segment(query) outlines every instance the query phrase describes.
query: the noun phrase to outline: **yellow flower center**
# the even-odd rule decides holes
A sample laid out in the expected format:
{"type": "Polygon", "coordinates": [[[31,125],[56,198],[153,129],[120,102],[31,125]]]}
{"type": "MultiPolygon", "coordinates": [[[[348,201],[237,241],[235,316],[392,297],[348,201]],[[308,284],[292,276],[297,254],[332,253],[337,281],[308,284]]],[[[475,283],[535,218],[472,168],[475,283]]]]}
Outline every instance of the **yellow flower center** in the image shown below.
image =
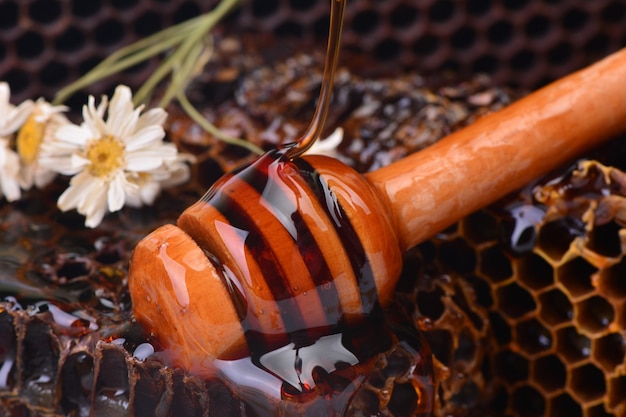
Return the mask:
{"type": "Polygon", "coordinates": [[[30,164],[35,161],[44,137],[45,124],[36,121],[36,114],[31,114],[19,131],[16,140],[16,145],[18,153],[22,159],[26,164],[30,164]]]}
{"type": "Polygon", "coordinates": [[[96,140],[92,141],[87,145],[86,154],[91,163],[89,170],[93,176],[102,177],[106,177],[123,165],[124,146],[119,140],[112,136],[108,135],[96,140]]]}

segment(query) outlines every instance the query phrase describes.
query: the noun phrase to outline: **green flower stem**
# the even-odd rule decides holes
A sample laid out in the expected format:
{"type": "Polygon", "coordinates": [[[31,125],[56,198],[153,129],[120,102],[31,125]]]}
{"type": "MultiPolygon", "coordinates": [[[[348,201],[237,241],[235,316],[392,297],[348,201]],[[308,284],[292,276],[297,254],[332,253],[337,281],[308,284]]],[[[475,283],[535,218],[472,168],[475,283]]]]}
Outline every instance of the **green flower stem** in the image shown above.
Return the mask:
{"type": "Polygon", "coordinates": [[[237,138],[226,135],[216,127],[205,119],[203,115],[191,104],[185,94],[182,91],[176,96],[181,106],[188,115],[199,125],[205,130],[211,134],[212,134],[224,142],[246,148],[252,152],[261,155],[264,151],[259,147],[250,142],[237,138]]]}
{"type": "Polygon", "coordinates": [[[57,105],[62,103],[75,92],[113,74],[124,70],[172,48],[177,44],[182,42],[195,27],[196,23],[199,18],[195,18],[187,21],[138,41],[119,50],[108,57],[82,77],[73,83],[60,90],[53,101],[53,104],[57,105]]]}
{"type": "Polygon", "coordinates": [[[161,31],[116,51],[78,80],[59,91],[53,101],[55,105],[63,103],[75,92],[115,73],[122,71],[160,54],[171,52],[135,94],[133,100],[135,105],[145,102],[157,86],[162,81],[171,73],[171,80],[160,102],[160,107],[166,107],[175,97],[179,101],[182,107],[195,122],[208,132],[227,143],[243,147],[257,154],[263,154],[262,149],[247,141],[226,135],[205,119],[188,100],[184,91],[194,76],[194,72],[207,54],[206,49],[206,40],[209,33],[221,19],[233,9],[241,0],[221,0],[212,11],[161,31]]]}

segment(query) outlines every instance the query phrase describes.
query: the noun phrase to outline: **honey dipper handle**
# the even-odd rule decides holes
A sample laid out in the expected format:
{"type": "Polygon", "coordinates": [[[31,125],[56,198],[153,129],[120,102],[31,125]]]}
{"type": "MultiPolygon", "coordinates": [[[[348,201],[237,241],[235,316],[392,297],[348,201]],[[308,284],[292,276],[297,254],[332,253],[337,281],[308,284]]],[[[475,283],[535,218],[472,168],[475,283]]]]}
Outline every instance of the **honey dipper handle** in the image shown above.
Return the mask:
{"type": "Polygon", "coordinates": [[[368,180],[377,188],[388,204],[398,232],[402,247],[406,249],[424,240],[458,220],[582,154],[602,142],[626,130],[626,48],[595,64],[561,79],[523,98],[500,111],[484,116],[468,127],[454,133],[426,149],[367,175],[368,180]]]}

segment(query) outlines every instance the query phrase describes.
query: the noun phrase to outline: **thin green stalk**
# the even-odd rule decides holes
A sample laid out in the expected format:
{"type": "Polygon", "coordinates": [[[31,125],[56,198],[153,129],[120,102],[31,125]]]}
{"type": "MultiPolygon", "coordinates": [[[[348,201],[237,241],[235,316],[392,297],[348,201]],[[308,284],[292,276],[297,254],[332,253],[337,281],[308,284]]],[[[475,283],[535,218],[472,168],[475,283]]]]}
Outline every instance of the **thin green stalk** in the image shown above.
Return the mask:
{"type": "Polygon", "coordinates": [[[198,65],[203,65],[209,58],[201,59],[206,55],[210,56],[212,53],[212,48],[207,51],[206,46],[202,43],[198,42],[179,67],[172,72],[171,82],[169,87],[159,102],[159,107],[165,108],[179,92],[184,91],[191,80],[192,80],[194,71],[198,65]]]}
{"type": "MultiPolygon", "coordinates": [[[[53,101],[54,104],[61,104],[75,92],[89,85],[115,73],[119,72],[159,54],[176,47],[176,45],[181,45],[183,50],[189,51],[189,44],[198,41],[209,31],[229,12],[242,0],[222,0],[212,11],[205,14],[181,23],[138,41],[117,51],[105,59],[98,65],[78,80],[59,91],[53,101]]],[[[153,80],[149,83],[153,88],[159,83],[153,80]]],[[[175,55],[180,59],[184,54],[175,55]]],[[[148,96],[145,92],[141,96],[148,96]]],[[[170,70],[174,67],[170,65],[170,70]]],[[[159,80],[165,77],[161,76],[159,80]]]]}
{"type": "Polygon", "coordinates": [[[223,141],[227,143],[245,148],[259,155],[263,154],[264,151],[259,147],[252,143],[239,138],[236,138],[226,135],[216,127],[205,119],[203,115],[190,103],[184,92],[179,92],[177,98],[181,106],[188,115],[205,130],[223,141]]]}
{"type": "Polygon", "coordinates": [[[164,36],[165,31],[157,33],[121,49],[108,57],[78,80],[62,89],[60,89],[52,103],[57,105],[63,103],[67,98],[77,91],[113,74],[121,71],[166,51],[170,49],[185,39],[189,31],[193,29],[193,26],[182,27],[180,23],[177,26],[180,32],[171,33],[167,28],[168,36],[164,36]]]}

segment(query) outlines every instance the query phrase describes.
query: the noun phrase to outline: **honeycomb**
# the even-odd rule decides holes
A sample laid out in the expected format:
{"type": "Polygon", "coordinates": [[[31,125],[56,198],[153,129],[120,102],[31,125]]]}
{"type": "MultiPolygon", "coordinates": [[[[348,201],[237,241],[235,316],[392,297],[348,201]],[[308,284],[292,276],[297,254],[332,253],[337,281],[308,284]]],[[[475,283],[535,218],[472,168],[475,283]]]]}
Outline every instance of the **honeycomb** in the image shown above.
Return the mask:
{"type": "MultiPolygon", "coordinates": [[[[374,59],[377,64],[367,67],[369,71],[408,69],[438,75],[442,72],[452,71],[465,78],[480,72],[490,75],[496,84],[534,88],[594,61],[626,44],[626,6],[622,0],[469,0],[461,2],[450,0],[429,0],[425,1],[393,0],[385,1],[362,0],[348,2],[344,35],[344,49],[358,50],[374,59]]],[[[210,9],[217,1],[182,0],[3,0],[0,4],[0,78],[10,83],[16,99],[32,98],[41,95],[51,98],[59,89],[82,74],[121,46],[210,9]]],[[[302,42],[312,42],[327,38],[329,2],[318,0],[247,0],[225,25],[233,32],[271,33],[281,38],[295,38],[302,42]]],[[[155,61],[136,67],[119,76],[92,86],[87,92],[98,94],[121,82],[136,87],[154,68],[155,61]]],[[[69,104],[79,105],[84,102],[85,94],[78,94],[69,104]]]]}
{"type": "Polygon", "coordinates": [[[544,181],[534,188],[531,198],[520,196],[469,216],[447,231],[418,247],[412,255],[420,260],[422,271],[418,277],[417,309],[432,321],[424,328],[435,354],[453,374],[443,385],[460,384],[456,396],[446,397],[445,411],[481,405],[481,393],[490,392],[494,415],[534,416],[626,416],[626,390],[624,320],[626,316],[624,271],[623,172],[615,168],[608,168],[596,161],[586,160],[545,185],[544,181]],[[460,331],[459,337],[440,336],[444,329],[453,334],[460,331]],[[479,368],[486,380],[471,378],[479,368]]]}
{"type": "MultiPolygon", "coordinates": [[[[450,227],[408,253],[395,301],[408,311],[434,353],[436,392],[434,416],[553,417],[626,417],[626,262],[624,258],[626,175],[624,138],[618,138],[607,146],[450,227]]],[[[132,323],[126,281],[128,259],[135,242],[161,223],[173,222],[181,211],[196,200],[217,177],[251,156],[201,133],[177,108],[172,108],[168,136],[182,148],[199,156],[191,183],[159,200],[154,208],[129,209],[108,217],[98,230],[84,230],[80,215],[57,212],[53,202],[66,185],[61,178],[50,189],[29,191],[22,201],[0,205],[0,415],[125,415],[129,403],[138,415],[153,415],[160,403],[162,415],[256,415],[221,383],[196,379],[153,358],[140,328],[132,323]]],[[[338,157],[364,172],[392,162],[473,121],[479,115],[498,109],[524,93],[493,84],[533,87],[624,44],[626,9],[621,0],[593,2],[486,0],[461,2],[351,2],[348,13],[344,66],[339,75],[328,130],[344,125],[345,137],[338,157]],[[465,77],[467,81],[431,84],[412,67],[417,58],[423,73],[452,68],[462,76],[483,70],[492,76],[465,77]],[[560,43],[571,51],[563,62],[550,61],[550,49],[560,43]],[[531,66],[513,67],[513,56],[529,47],[531,66]],[[412,69],[405,76],[385,77],[388,64],[412,69]],[[388,55],[382,41],[391,33],[399,52],[388,55]],[[451,41],[464,42],[466,37],[475,39],[463,54],[451,41]],[[349,61],[361,63],[365,52],[368,70],[355,72],[349,61]],[[493,59],[476,61],[488,46],[493,59]]],[[[0,3],[0,79],[8,79],[18,97],[49,95],[118,46],[205,9],[207,4],[167,1],[6,1],[0,3]],[[40,52],[28,52],[39,43],[40,52]]],[[[229,51],[217,51],[213,64],[191,90],[191,98],[215,124],[266,148],[293,139],[309,120],[320,77],[321,55],[280,51],[291,57],[280,61],[271,41],[259,54],[248,52],[250,43],[239,37],[219,40],[229,51]],[[286,88],[305,98],[295,103],[284,96],[286,88]]],[[[298,36],[310,42],[325,36],[327,7],[315,1],[248,1],[227,24],[253,31],[298,36]]],[[[370,383],[355,405],[372,414],[377,387],[370,383]]],[[[121,76],[128,84],[138,83],[151,69],[151,63],[121,76]]],[[[93,87],[90,93],[110,88],[109,80],[93,87]]],[[[404,415],[401,403],[390,414],[404,415]]],[[[514,62],[526,63],[528,53],[514,62]]],[[[84,103],[83,94],[73,100],[84,103]]]]}

